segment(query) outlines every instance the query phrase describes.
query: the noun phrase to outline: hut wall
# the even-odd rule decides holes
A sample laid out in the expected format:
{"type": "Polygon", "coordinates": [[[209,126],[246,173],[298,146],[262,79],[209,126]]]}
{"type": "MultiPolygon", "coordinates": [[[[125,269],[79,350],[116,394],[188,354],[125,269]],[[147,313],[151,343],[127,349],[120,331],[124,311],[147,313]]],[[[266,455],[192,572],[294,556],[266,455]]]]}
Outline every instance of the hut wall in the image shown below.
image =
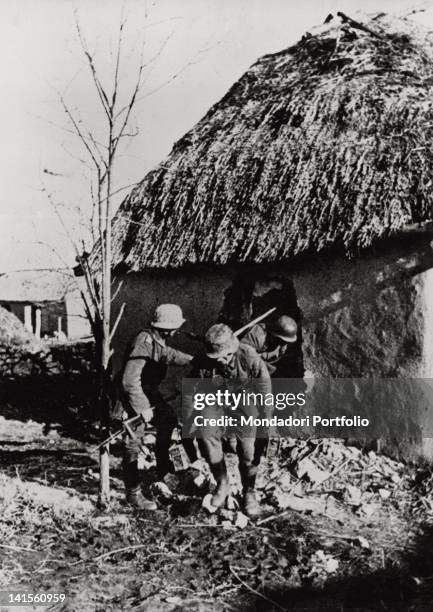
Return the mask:
{"type": "MultiPolygon", "coordinates": [[[[379,255],[351,260],[341,258],[311,261],[303,266],[295,267],[281,264],[262,267],[228,266],[223,268],[197,267],[188,271],[132,273],[125,275],[122,289],[114,304],[115,317],[122,302],[126,302],[126,309],[114,340],[115,357],[114,362],[115,370],[120,369],[129,342],[150,320],[155,306],[162,302],[175,302],[181,306],[187,320],[185,329],[201,334],[217,319],[224,303],[224,292],[239,275],[264,274],[271,278],[291,278],[294,284],[297,300],[302,313],[303,349],[305,367],[321,377],[354,378],[433,377],[433,256],[431,248],[418,248],[411,252],[395,250],[379,255]]],[[[384,444],[391,453],[408,457],[422,455],[433,460],[433,445],[428,446],[428,438],[433,438],[433,391],[427,396],[409,381],[408,385],[400,387],[393,402],[400,416],[381,418],[384,444]]],[[[181,369],[172,368],[163,386],[170,395],[180,387],[181,369]]],[[[174,340],[175,346],[191,352],[200,348],[180,333],[174,340]]],[[[354,396],[347,406],[347,414],[357,414],[357,402],[354,396]]],[[[376,416],[374,396],[370,414],[376,416]]],[[[396,394],[394,386],[390,392],[396,394]]],[[[366,410],[365,401],[360,399],[366,410]]]]}
{"type": "MultiPolygon", "coordinates": [[[[433,339],[433,306],[429,306],[429,295],[433,297],[433,280],[429,269],[433,267],[433,252],[429,244],[416,242],[411,248],[394,247],[383,252],[351,260],[342,257],[310,260],[300,265],[276,264],[264,266],[227,266],[220,268],[202,266],[180,271],[153,271],[125,274],[122,288],[114,304],[114,318],[122,302],[126,302],[126,309],[114,340],[116,370],[120,366],[128,344],[138,331],[150,320],[155,306],[162,302],[175,302],[181,306],[187,320],[185,329],[201,334],[216,320],[223,306],[224,292],[238,275],[264,274],[270,277],[291,278],[294,282],[298,303],[303,315],[303,349],[306,368],[324,376],[355,377],[382,376],[423,376],[427,372],[433,373],[433,343],[426,342],[429,333],[433,339]]],[[[179,335],[174,342],[180,347],[191,351],[195,348],[186,337],[179,335]]]]}

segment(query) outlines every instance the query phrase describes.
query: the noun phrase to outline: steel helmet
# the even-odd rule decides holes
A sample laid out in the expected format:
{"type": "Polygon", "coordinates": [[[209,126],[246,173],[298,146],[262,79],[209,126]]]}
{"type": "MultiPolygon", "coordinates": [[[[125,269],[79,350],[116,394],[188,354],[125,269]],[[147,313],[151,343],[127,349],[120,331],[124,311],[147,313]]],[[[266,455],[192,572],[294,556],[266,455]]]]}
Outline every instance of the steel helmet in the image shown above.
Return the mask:
{"type": "Polygon", "coordinates": [[[288,343],[296,342],[297,338],[297,324],[294,319],[286,315],[282,315],[274,322],[269,327],[269,332],[274,336],[279,338],[288,343]]]}
{"type": "Polygon", "coordinates": [[[185,322],[181,308],[177,305],[173,304],[162,304],[157,306],[154,313],[153,321],[151,322],[151,326],[156,328],[170,330],[178,329],[185,322]]]}
{"type": "Polygon", "coordinates": [[[211,358],[216,358],[223,357],[228,354],[236,352],[239,346],[239,342],[230,328],[224,324],[215,324],[206,332],[205,339],[206,355],[211,358]]]}

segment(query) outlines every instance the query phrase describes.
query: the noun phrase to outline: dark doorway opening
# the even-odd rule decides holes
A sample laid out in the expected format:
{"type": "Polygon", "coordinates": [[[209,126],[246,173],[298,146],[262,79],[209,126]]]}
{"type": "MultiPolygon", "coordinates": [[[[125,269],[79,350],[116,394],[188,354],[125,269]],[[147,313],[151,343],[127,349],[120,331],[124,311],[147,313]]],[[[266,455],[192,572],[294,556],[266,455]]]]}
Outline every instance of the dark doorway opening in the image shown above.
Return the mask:
{"type": "Polygon", "coordinates": [[[235,331],[275,306],[276,310],[265,321],[263,325],[270,324],[281,315],[287,315],[294,319],[298,326],[297,340],[293,345],[287,357],[286,363],[282,365],[281,377],[302,378],[304,375],[304,369],[302,347],[302,314],[298,305],[296,293],[292,279],[258,271],[252,274],[239,274],[234,280],[232,284],[225,292],[223,305],[220,315],[220,321],[226,323],[235,331]]]}

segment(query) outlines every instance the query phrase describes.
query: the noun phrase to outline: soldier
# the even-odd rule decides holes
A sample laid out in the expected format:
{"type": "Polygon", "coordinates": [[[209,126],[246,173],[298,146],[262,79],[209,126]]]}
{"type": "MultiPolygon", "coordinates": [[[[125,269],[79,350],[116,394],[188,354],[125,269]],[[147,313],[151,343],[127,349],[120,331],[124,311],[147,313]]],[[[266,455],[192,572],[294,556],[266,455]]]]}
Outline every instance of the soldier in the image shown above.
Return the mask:
{"type": "Polygon", "coordinates": [[[265,362],[272,377],[279,378],[302,378],[304,375],[304,370],[302,362],[302,354],[297,345],[297,324],[290,316],[282,315],[275,320],[271,320],[254,325],[245,335],[242,339],[242,343],[247,344],[253,347],[265,362]]]}
{"type": "MultiPolygon", "coordinates": [[[[157,430],[155,451],[158,476],[162,478],[173,469],[169,456],[169,449],[172,433],[177,424],[177,415],[175,409],[163,397],[158,387],[165,377],[170,364],[184,366],[191,362],[192,356],[170,347],[166,345],[166,339],[173,336],[184,322],[183,314],[179,306],[172,304],[162,304],[156,308],[153,319],[149,326],[138,334],[133,342],[123,373],[122,382],[124,401],[129,417],[140,413],[148,423],[152,418],[157,430]]],[[[123,470],[127,501],[132,505],[141,509],[156,510],[156,504],[144,497],[141,490],[137,462],[140,439],[144,434],[144,424],[136,429],[137,440],[127,439],[124,446],[123,461],[123,470]]]]}
{"type": "MultiPolygon", "coordinates": [[[[240,343],[228,326],[223,324],[216,324],[209,329],[205,337],[205,354],[195,357],[192,363],[190,378],[211,378],[216,385],[219,381],[230,386],[231,391],[244,389],[246,383],[251,383],[255,393],[267,394],[271,393],[271,380],[265,364],[252,347],[240,343]],[[229,385],[231,380],[234,386],[229,385]]],[[[252,427],[247,433],[238,430],[231,433],[236,435],[239,467],[243,489],[244,512],[251,516],[256,516],[260,511],[255,492],[256,477],[262,454],[265,440],[256,438],[258,431],[252,427]]],[[[206,430],[196,431],[201,452],[208,462],[213,475],[218,484],[211,500],[212,507],[218,508],[224,504],[229,492],[229,485],[222,444],[222,440],[225,430],[213,427],[206,430]]],[[[248,416],[263,416],[263,409],[255,404],[242,406],[242,411],[248,416]]],[[[190,406],[187,398],[187,411],[190,411],[190,406]]]]}

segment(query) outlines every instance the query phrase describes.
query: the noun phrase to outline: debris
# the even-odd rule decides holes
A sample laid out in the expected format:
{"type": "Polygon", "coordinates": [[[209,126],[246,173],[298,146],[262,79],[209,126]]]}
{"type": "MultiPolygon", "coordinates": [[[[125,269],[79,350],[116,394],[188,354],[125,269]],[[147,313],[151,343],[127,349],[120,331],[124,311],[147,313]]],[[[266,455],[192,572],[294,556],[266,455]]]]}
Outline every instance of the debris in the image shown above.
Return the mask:
{"type": "Polygon", "coordinates": [[[203,499],[202,504],[202,508],[206,510],[211,514],[214,514],[218,509],[217,507],[213,506],[211,502],[212,498],[212,494],[207,494],[203,499]]]}
{"type": "Polygon", "coordinates": [[[154,482],[151,486],[151,492],[155,495],[159,497],[161,497],[165,499],[169,499],[173,497],[173,493],[172,490],[168,487],[166,483],[162,481],[156,481],[158,482],[154,482]]]}
{"type": "Polygon", "coordinates": [[[304,458],[299,461],[294,468],[294,472],[297,478],[299,479],[303,478],[307,480],[312,484],[317,485],[323,482],[329,478],[330,474],[329,472],[322,469],[315,464],[312,460],[308,458],[304,458]]]}
{"type": "Polygon", "coordinates": [[[179,486],[179,479],[175,474],[171,474],[169,473],[164,476],[163,481],[168,487],[172,492],[176,492],[179,486]]]}
{"type": "Polygon", "coordinates": [[[344,493],[344,501],[348,504],[354,506],[360,506],[362,502],[362,495],[361,490],[357,487],[350,484],[346,486],[344,493]]]}
{"type": "Polygon", "coordinates": [[[226,530],[233,530],[234,528],[233,524],[228,520],[223,520],[221,524],[222,528],[226,530]]]}
{"type": "Polygon", "coordinates": [[[206,461],[203,459],[196,459],[195,461],[190,464],[190,468],[198,471],[203,473],[207,473],[209,470],[206,461]]]}
{"type": "Polygon", "coordinates": [[[338,569],[339,565],[339,561],[330,555],[325,553],[323,550],[317,550],[311,557],[312,568],[311,573],[320,573],[321,570],[326,572],[328,574],[335,573],[338,569]]]}
{"type": "Polygon", "coordinates": [[[155,435],[153,434],[145,434],[143,437],[143,444],[146,446],[155,445],[156,439],[155,435]]]}
{"type": "Polygon", "coordinates": [[[232,522],[234,518],[234,513],[232,510],[222,509],[220,511],[220,516],[225,520],[232,522]]]}
{"type": "Polygon", "coordinates": [[[377,513],[379,508],[378,504],[372,503],[363,503],[360,508],[360,510],[366,517],[370,517],[377,513]]]}
{"type": "Polygon", "coordinates": [[[175,444],[170,447],[169,452],[170,459],[174,466],[175,472],[181,471],[187,469],[190,465],[189,459],[183,446],[179,444],[175,444]]]}
{"type": "Polygon", "coordinates": [[[299,479],[303,478],[310,471],[314,472],[315,466],[309,458],[305,458],[300,460],[295,464],[293,469],[295,476],[299,479]]]}
{"type": "Polygon", "coordinates": [[[206,478],[204,474],[203,473],[199,473],[194,479],[193,481],[195,486],[200,489],[204,486],[206,482],[206,478]]]}
{"type": "Polygon", "coordinates": [[[172,604],[178,606],[182,603],[182,598],[178,596],[169,596],[165,598],[166,603],[172,604]]]}
{"type": "Polygon", "coordinates": [[[237,500],[234,496],[230,495],[229,495],[226,500],[226,506],[228,510],[235,510],[239,508],[239,504],[237,500]]]}
{"type": "MultiPolygon", "coordinates": [[[[280,488],[284,491],[289,491],[293,489],[294,485],[296,482],[291,476],[288,472],[286,472],[281,474],[281,475],[278,479],[278,484],[280,488]]],[[[266,490],[268,490],[268,487],[266,487],[266,490]]]]}
{"type": "Polygon", "coordinates": [[[234,523],[235,526],[244,529],[247,525],[249,521],[249,520],[247,516],[241,512],[237,512],[236,517],[236,519],[234,523]]]}
{"type": "Polygon", "coordinates": [[[380,494],[381,499],[386,500],[387,498],[388,500],[391,495],[391,491],[390,491],[387,489],[382,488],[378,490],[379,496],[380,494]]]}
{"type": "Polygon", "coordinates": [[[361,536],[357,536],[355,540],[361,547],[362,548],[370,550],[370,545],[368,541],[365,537],[361,536]]]}
{"type": "Polygon", "coordinates": [[[288,509],[299,511],[309,511],[315,513],[324,513],[325,509],[325,503],[324,499],[311,496],[312,495],[307,495],[300,497],[293,495],[277,491],[274,494],[279,509],[283,510],[288,509]]]}

